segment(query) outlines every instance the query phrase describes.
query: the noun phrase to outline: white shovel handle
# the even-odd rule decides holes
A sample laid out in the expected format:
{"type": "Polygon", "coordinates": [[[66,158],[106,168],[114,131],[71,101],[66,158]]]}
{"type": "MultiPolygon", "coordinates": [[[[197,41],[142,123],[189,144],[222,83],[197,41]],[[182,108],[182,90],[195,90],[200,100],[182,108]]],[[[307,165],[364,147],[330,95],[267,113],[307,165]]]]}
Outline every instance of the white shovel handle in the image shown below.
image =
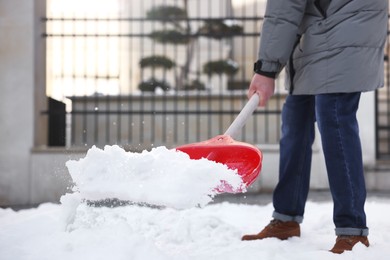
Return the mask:
{"type": "Polygon", "coordinates": [[[258,106],[260,97],[256,92],[249,100],[243,108],[239,114],[231,124],[227,130],[226,129],[225,135],[229,135],[230,136],[234,139],[234,138],[242,128],[245,124],[249,117],[251,116],[258,106]]]}

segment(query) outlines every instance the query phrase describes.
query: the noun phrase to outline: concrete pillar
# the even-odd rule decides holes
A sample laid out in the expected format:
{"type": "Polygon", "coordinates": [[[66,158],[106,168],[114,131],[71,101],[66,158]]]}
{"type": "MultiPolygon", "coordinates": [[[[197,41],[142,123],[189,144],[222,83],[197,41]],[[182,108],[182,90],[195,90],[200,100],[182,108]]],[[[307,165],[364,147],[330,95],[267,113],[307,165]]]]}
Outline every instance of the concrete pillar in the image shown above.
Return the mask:
{"type": "MultiPolygon", "coordinates": [[[[36,94],[34,85],[35,71],[34,51],[36,36],[37,15],[35,7],[44,8],[44,0],[20,0],[16,1],[0,0],[0,92],[0,142],[1,146],[0,153],[0,205],[18,205],[29,204],[31,191],[30,182],[30,151],[34,145],[34,95],[36,94]]],[[[42,8],[39,15],[42,14],[42,8]]]]}

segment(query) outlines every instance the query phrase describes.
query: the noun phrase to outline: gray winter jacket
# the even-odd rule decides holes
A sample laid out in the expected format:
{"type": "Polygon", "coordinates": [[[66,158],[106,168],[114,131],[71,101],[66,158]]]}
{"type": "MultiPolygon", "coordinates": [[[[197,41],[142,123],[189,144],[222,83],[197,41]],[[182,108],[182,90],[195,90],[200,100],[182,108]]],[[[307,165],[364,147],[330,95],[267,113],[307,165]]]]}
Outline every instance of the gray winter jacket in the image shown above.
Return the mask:
{"type": "Polygon", "coordinates": [[[388,0],[268,0],[260,41],[260,45],[258,59],[262,61],[261,71],[279,73],[287,65],[286,70],[287,74],[286,87],[293,94],[312,94],[357,92],[373,90],[384,85],[384,45],[386,40],[388,19],[388,0]]]}

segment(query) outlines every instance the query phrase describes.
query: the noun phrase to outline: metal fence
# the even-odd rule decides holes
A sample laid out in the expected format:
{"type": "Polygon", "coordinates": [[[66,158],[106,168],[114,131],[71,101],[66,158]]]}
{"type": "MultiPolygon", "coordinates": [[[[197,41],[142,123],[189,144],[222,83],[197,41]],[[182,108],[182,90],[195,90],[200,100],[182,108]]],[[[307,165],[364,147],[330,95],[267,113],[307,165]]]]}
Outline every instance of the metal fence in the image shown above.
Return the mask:
{"type": "MultiPolygon", "coordinates": [[[[132,1],[128,0],[68,1],[48,0],[48,15],[45,19],[47,44],[47,94],[56,105],[48,113],[54,123],[49,125],[52,138],[51,145],[82,146],[119,144],[133,150],[144,149],[159,145],[171,146],[208,139],[224,132],[246,102],[246,93],[252,73],[253,63],[256,58],[264,5],[261,1],[201,0],[160,0],[132,1]],[[66,131],[57,128],[60,120],[65,121],[66,131]]],[[[248,121],[239,139],[250,143],[277,143],[279,138],[279,117],[284,91],[280,90],[267,107],[259,111],[248,121]]]]}
{"type": "Polygon", "coordinates": [[[388,55],[390,51],[389,39],[385,52],[385,87],[376,91],[375,100],[375,118],[376,126],[375,124],[376,140],[376,158],[383,161],[387,161],[390,160],[390,90],[389,86],[390,80],[390,72],[389,59],[388,55]]]}
{"type": "MultiPolygon", "coordinates": [[[[93,145],[118,144],[132,150],[141,150],[160,145],[172,146],[205,140],[224,132],[246,102],[246,91],[252,74],[253,62],[256,58],[265,1],[205,0],[146,0],[142,1],[122,0],[47,0],[47,16],[43,19],[46,24],[47,54],[47,92],[49,103],[49,146],[88,147],[93,145]]],[[[257,111],[244,128],[239,139],[249,143],[275,144],[279,141],[280,113],[285,94],[282,82],[277,82],[277,93],[266,108],[257,111]]],[[[390,94],[388,86],[390,79],[388,60],[386,60],[386,87],[376,92],[376,158],[386,160],[390,158],[390,94]]],[[[390,51],[389,45],[386,52],[390,51]]]]}

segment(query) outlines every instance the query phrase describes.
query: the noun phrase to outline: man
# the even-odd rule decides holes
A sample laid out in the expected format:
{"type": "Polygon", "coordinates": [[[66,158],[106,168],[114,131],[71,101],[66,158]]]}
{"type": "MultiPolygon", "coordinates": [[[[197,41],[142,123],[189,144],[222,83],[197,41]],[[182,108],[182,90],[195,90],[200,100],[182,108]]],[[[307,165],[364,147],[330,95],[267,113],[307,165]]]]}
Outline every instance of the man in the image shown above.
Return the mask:
{"type": "Polygon", "coordinates": [[[321,137],[330,188],[334,204],[333,220],[335,225],[336,243],[330,251],[334,253],[342,253],[360,242],[368,247],[369,245],[364,206],[366,195],[359,130],[356,116],[361,92],[374,90],[384,85],[384,55],[383,51],[387,33],[388,0],[269,0],[267,5],[260,42],[258,60],[255,64],[255,72],[248,93],[249,97],[256,93],[260,95],[260,106],[265,106],[269,98],[274,92],[274,80],[286,64],[286,85],[289,92],[282,110],[282,137],[280,141],[280,158],[279,181],[274,191],[273,198],[274,209],[273,220],[259,234],[243,236],[242,240],[262,239],[272,237],[284,240],[294,236],[300,236],[300,224],[303,219],[305,203],[308,195],[312,152],[311,147],[314,140],[314,124],[317,122],[321,137]]]}

